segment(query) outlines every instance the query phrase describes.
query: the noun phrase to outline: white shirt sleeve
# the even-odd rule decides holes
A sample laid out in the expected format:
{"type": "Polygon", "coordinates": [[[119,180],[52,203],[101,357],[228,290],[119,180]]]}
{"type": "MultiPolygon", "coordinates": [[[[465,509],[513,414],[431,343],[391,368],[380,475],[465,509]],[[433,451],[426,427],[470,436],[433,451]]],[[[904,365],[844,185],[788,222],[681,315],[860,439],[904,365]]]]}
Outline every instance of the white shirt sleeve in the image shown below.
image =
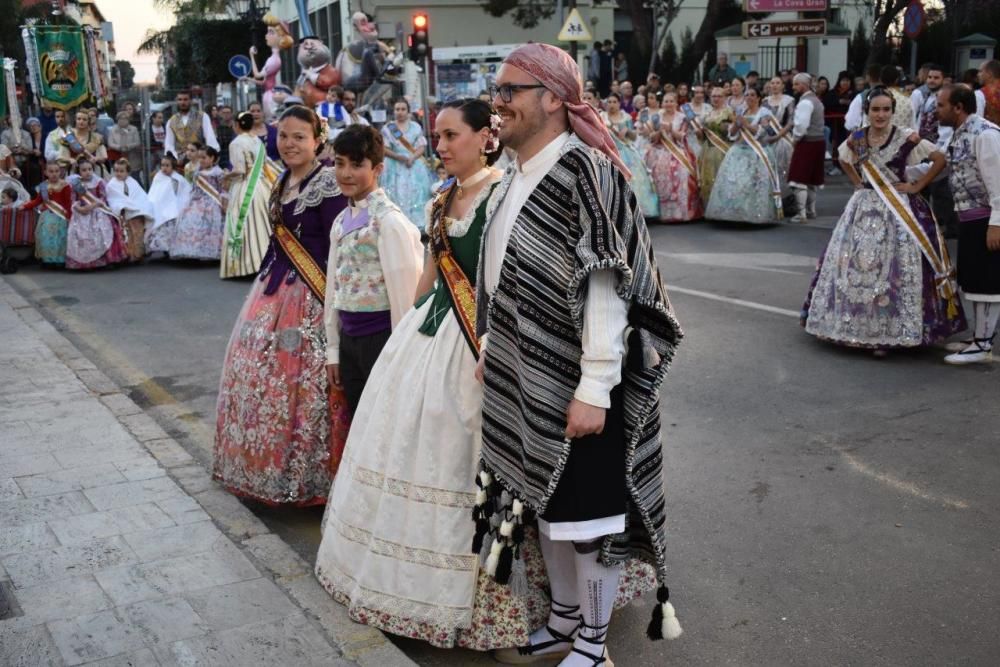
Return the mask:
{"type": "Polygon", "coordinates": [[[423,248],[421,244],[419,231],[401,214],[393,212],[388,214],[381,220],[378,242],[379,259],[390,303],[391,321],[393,329],[413,305],[416,294],[416,290],[423,268],[423,248]]]}
{"type": "Polygon", "coordinates": [[[793,136],[797,139],[804,137],[808,129],[813,109],[813,103],[808,99],[801,99],[798,103],[795,109],[794,117],[793,136]]]}
{"type": "Polygon", "coordinates": [[[988,131],[980,134],[976,139],[976,151],[977,165],[989,197],[989,204],[992,210],[989,222],[989,226],[1000,226],[1000,132],[988,131]]]}
{"type": "Polygon", "coordinates": [[[985,108],[986,104],[985,94],[980,90],[976,90],[975,93],[977,109],[977,115],[983,116],[985,112],[985,108]]]}
{"type": "Polygon", "coordinates": [[[165,154],[171,154],[178,160],[181,156],[177,154],[176,146],[176,140],[172,129],[167,123],[164,135],[164,150],[165,154]]]}
{"type": "Polygon", "coordinates": [[[612,270],[601,270],[590,274],[588,281],[588,292],[585,306],[582,341],[581,376],[574,398],[590,405],[607,409],[610,405],[610,392],[621,382],[622,362],[625,351],[625,331],[628,325],[628,303],[618,295],[615,289],[616,273],[612,270]]]}
{"type": "Polygon", "coordinates": [[[911,104],[913,111],[913,128],[919,129],[922,112],[925,101],[922,91],[918,89],[913,91],[910,97],[911,104]]]}
{"type": "Polygon", "coordinates": [[[207,113],[202,113],[202,127],[206,144],[216,150],[220,150],[220,146],[216,137],[214,129],[209,116],[207,113]]]}
{"type": "MultiPolygon", "coordinates": [[[[331,229],[330,248],[327,265],[327,285],[324,302],[324,324],[327,338],[326,357],[326,364],[339,364],[339,339],[340,323],[335,304],[335,283],[337,263],[337,254],[338,240],[335,235],[338,226],[335,222],[331,229]]],[[[338,219],[345,215],[343,211],[338,215],[338,219]]]]}
{"type": "Polygon", "coordinates": [[[47,161],[56,161],[58,158],[60,150],[60,146],[58,140],[58,129],[57,129],[50,132],[46,138],[44,151],[44,155],[47,161]]]}
{"type": "Polygon", "coordinates": [[[853,132],[862,126],[863,120],[863,98],[867,92],[863,92],[856,95],[851,101],[848,111],[845,116],[845,128],[849,131],[853,132]]]}

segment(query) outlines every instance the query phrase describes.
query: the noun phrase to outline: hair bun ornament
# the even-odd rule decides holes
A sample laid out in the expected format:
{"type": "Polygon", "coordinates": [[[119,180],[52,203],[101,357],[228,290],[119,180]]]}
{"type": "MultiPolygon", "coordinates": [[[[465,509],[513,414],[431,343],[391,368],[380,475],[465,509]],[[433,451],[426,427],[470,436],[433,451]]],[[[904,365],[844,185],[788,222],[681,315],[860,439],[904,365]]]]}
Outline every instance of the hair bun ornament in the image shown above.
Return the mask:
{"type": "Polygon", "coordinates": [[[494,112],[489,116],[490,128],[489,138],[484,148],[485,153],[494,153],[500,149],[499,130],[501,127],[503,122],[501,116],[494,112]]]}
{"type": "Polygon", "coordinates": [[[329,140],[329,126],[321,117],[319,124],[320,125],[319,136],[320,142],[326,144],[329,140]]]}

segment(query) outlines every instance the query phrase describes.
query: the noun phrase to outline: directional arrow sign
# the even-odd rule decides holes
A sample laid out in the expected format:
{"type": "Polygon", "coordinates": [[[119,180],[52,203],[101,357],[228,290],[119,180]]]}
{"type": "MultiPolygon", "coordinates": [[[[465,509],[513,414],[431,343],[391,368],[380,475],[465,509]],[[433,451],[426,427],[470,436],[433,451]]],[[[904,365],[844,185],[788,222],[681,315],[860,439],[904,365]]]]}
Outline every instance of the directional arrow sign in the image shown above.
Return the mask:
{"type": "Polygon", "coordinates": [[[744,11],[751,13],[763,13],[793,11],[797,12],[814,11],[826,11],[828,8],[829,0],[743,0],[744,11]]]}
{"type": "Polygon", "coordinates": [[[251,63],[248,57],[244,55],[235,55],[229,60],[228,67],[229,71],[234,77],[238,79],[246,77],[250,75],[252,70],[251,63]]]}
{"type": "Polygon", "coordinates": [[[571,11],[557,37],[557,41],[591,41],[592,37],[581,15],[575,7],[571,11]]]}
{"type": "Polygon", "coordinates": [[[826,20],[818,19],[814,20],[782,21],[763,22],[759,21],[742,22],[743,37],[748,38],[813,37],[820,37],[826,35],[826,20]]]}

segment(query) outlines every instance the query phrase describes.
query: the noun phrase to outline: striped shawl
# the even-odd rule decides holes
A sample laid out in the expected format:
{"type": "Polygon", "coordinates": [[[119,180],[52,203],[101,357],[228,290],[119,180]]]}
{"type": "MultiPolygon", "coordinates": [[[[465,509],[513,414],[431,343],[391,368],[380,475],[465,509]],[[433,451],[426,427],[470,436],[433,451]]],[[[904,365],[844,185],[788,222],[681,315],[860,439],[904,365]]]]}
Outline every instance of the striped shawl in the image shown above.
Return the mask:
{"type": "MultiPolygon", "coordinates": [[[[659,389],[682,333],[674,317],[655,262],[651,241],[636,199],[625,177],[609,160],[574,137],[564,147],[559,161],[530,195],[513,225],[497,288],[491,298],[479,291],[479,323],[485,323],[489,334],[485,364],[482,453],[479,504],[474,512],[477,528],[473,549],[487,557],[486,566],[502,582],[508,578],[512,558],[517,560],[522,526],[533,513],[543,513],[557,486],[571,447],[564,437],[566,411],[581,377],[583,315],[589,273],[610,268],[618,273],[617,292],[628,302],[631,348],[623,375],[626,443],[626,472],[629,497],[626,532],[605,538],[600,558],[607,564],[620,564],[629,558],[641,558],[654,564],[662,582],[665,578],[665,521],[660,432],[659,389]]],[[[488,225],[508,188],[513,172],[509,170],[489,203],[488,225]]],[[[484,290],[483,265],[480,261],[479,290],[484,290]]]]}

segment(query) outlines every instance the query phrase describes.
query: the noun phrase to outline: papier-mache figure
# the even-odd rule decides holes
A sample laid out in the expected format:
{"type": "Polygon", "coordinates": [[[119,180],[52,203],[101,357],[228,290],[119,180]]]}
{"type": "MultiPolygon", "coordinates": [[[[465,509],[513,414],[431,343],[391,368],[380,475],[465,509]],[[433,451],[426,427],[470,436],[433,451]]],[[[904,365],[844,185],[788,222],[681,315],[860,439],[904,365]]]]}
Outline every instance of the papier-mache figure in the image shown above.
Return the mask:
{"type": "Polygon", "coordinates": [[[357,93],[359,97],[372,85],[381,71],[386,58],[391,56],[391,49],[378,39],[377,25],[363,12],[355,12],[352,16],[352,23],[357,37],[338,53],[336,68],[340,73],[343,87],[357,93]]]}
{"type": "Polygon", "coordinates": [[[266,118],[270,119],[275,114],[275,106],[272,98],[274,89],[280,79],[281,61],[280,50],[291,48],[294,43],[288,24],[271,14],[266,14],[263,20],[268,27],[265,39],[266,44],[271,50],[271,54],[265,62],[262,68],[258,69],[256,61],[257,47],[252,45],[249,51],[254,81],[263,88],[263,108],[266,118]]]}

